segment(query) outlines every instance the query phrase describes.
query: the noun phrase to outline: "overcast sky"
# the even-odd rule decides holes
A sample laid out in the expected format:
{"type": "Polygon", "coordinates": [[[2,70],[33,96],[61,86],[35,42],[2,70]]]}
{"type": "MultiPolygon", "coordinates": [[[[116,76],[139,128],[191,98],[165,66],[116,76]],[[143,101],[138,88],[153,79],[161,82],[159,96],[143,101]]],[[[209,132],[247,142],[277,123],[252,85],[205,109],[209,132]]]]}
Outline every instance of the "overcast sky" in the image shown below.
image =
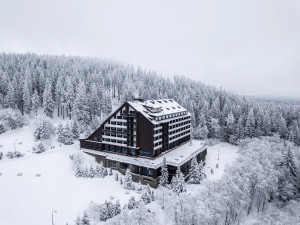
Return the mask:
{"type": "Polygon", "coordinates": [[[11,52],[33,52],[41,54],[58,54],[103,57],[117,60],[126,64],[130,64],[157,71],[165,76],[182,75],[210,84],[230,90],[240,94],[255,95],[267,95],[300,97],[300,0],[229,0],[225,1],[201,0],[85,0],[0,0],[0,51],[11,52]]]}

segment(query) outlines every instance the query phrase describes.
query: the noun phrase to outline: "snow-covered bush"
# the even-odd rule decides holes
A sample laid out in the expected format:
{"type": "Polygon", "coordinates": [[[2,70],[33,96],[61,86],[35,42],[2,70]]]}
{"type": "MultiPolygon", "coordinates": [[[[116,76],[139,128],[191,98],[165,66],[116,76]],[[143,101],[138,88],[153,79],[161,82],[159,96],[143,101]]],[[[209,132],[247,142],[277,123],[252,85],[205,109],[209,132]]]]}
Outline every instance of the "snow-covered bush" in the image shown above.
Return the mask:
{"type": "Polygon", "coordinates": [[[25,124],[25,120],[24,118],[18,110],[15,110],[11,108],[6,108],[8,109],[1,109],[0,112],[0,122],[3,123],[5,130],[10,129],[15,129],[19,127],[23,127],[25,124]]]}
{"type": "Polygon", "coordinates": [[[103,176],[107,176],[108,174],[107,168],[105,168],[103,172],[103,176]]]}
{"type": "Polygon", "coordinates": [[[24,156],[24,154],[18,151],[10,152],[12,151],[8,152],[7,152],[6,156],[10,159],[15,158],[19,158],[24,156]]]}
{"type": "Polygon", "coordinates": [[[35,121],[35,127],[34,136],[36,141],[39,140],[48,140],[50,139],[52,134],[53,134],[53,127],[51,119],[49,117],[43,116],[45,117],[38,117],[35,121]]]}
{"type": "Polygon", "coordinates": [[[46,148],[45,148],[43,143],[41,142],[39,142],[33,147],[32,152],[38,154],[46,151],[46,148]]]}
{"type": "Polygon", "coordinates": [[[110,168],[109,171],[109,176],[112,176],[113,175],[112,168],[110,168]]]}
{"type": "Polygon", "coordinates": [[[151,195],[151,191],[150,194],[146,188],[144,188],[141,196],[141,200],[146,204],[151,203],[152,200],[151,195]]]}

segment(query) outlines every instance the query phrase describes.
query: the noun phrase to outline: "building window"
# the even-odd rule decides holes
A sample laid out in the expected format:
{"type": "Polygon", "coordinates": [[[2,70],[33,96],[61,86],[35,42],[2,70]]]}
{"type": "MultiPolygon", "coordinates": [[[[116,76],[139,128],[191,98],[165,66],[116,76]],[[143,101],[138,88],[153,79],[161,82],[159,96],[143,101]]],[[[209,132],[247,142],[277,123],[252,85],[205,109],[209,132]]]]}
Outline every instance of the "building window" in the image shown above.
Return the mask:
{"type": "Polygon", "coordinates": [[[108,161],[108,166],[114,168],[118,167],[117,166],[117,163],[113,161],[108,161]]]}
{"type": "Polygon", "coordinates": [[[137,155],[135,153],[135,149],[129,149],[129,155],[133,156],[137,155]]]}
{"type": "Polygon", "coordinates": [[[120,163],[120,168],[124,170],[126,170],[128,168],[128,164],[122,163],[120,163]]]}
{"type": "Polygon", "coordinates": [[[94,141],[97,141],[97,137],[94,137],[94,141]]]}
{"type": "Polygon", "coordinates": [[[122,147],[122,152],[123,154],[127,154],[127,149],[124,147],[122,147]]]}

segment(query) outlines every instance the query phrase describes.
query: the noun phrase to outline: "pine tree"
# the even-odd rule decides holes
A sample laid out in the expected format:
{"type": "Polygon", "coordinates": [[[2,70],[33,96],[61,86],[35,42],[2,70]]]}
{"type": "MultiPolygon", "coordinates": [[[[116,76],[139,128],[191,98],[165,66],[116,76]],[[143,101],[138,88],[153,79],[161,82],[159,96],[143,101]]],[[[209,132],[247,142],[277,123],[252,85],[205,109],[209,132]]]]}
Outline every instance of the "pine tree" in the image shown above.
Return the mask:
{"type": "Polygon", "coordinates": [[[126,189],[132,189],[132,184],[133,184],[132,180],[132,176],[129,170],[130,169],[127,169],[125,175],[124,180],[124,184],[126,189]]]}
{"type": "Polygon", "coordinates": [[[75,225],[82,225],[82,222],[80,217],[79,214],[75,222],[75,225]]]}
{"type": "Polygon", "coordinates": [[[155,201],[154,191],[152,191],[151,194],[151,200],[154,201],[155,201]]]}
{"type": "Polygon", "coordinates": [[[82,221],[82,225],[90,225],[90,221],[86,212],[86,210],[83,215],[82,221]]]}
{"type": "Polygon", "coordinates": [[[255,119],[253,109],[251,108],[248,114],[247,121],[246,119],[245,132],[246,136],[251,138],[255,137],[255,119]]]}
{"type": "Polygon", "coordinates": [[[99,219],[102,221],[106,221],[108,218],[108,209],[106,205],[105,204],[101,206],[99,210],[99,219]]]}
{"type": "Polygon", "coordinates": [[[199,180],[200,178],[200,184],[202,180],[206,178],[206,175],[204,169],[203,161],[200,161],[199,166],[198,164],[198,168],[200,175],[199,180]]]}
{"type": "Polygon", "coordinates": [[[71,130],[68,124],[64,127],[63,132],[64,142],[62,142],[66,145],[72,145],[74,143],[73,139],[73,135],[71,130]]]}
{"type": "Polygon", "coordinates": [[[23,91],[22,99],[23,101],[23,109],[26,114],[29,114],[31,111],[32,106],[31,97],[31,89],[29,81],[29,77],[26,77],[24,82],[23,91]]]}
{"type": "Polygon", "coordinates": [[[56,133],[58,138],[57,139],[58,142],[60,143],[64,143],[64,129],[62,124],[60,123],[57,128],[56,133]]]}
{"type": "Polygon", "coordinates": [[[115,216],[115,205],[111,202],[106,202],[108,213],[108,218],[111,218],[115,216]]]}
{"type": "Polygon", "coordinates": [[[142,186],[140,180],[137,187],[137,193],[141,193],[142,191],[142,186]]]}
{"type": "Polygon", "coordinates": [[[226,119],[226,124],[224,138],[225,136],[225,141],[229,141],[230,136],[234,134],[235,126],[235,122],[234,117],[231,111],[230,111],[226,119]]]}
{"type": "Polygon", "coordinates": [[[135,196],[131,196],[130,198],[127,206],[129,210],[133,210],[132,209],[136,208],[136,201],[134,197],[135,196]]]}
{"type": "Polygon", "coordinates": [[[109,176],[112,176],[113,175],[112,168],[110,166],[109,172],[109,176]]]}
{"type": "Polygon", "coordinates": [[[120,181],[120,185],[123,185],[123,181],[121,176],[120,181]]]}
{"type": "Polygon", "coordinates": [[[51,118],[53,118],[54,108],[54,102],[52,96],[52,86],[49,78],[48,80],[47,78],[46,82],[46,86],[43,95],[43,111],[45,115],[51,118]]]}
{"type": "Polygon", "coordinates": [[[168,183],[168,179],[169,175],[167,167],[166,159],[165,155],[163,158],[163,162],[161,168],[161,176],[159,178],[159,184],[164,187],[167,187],[168,183]]]}
{"type": "Polygon", "coordinates": [[[5,133],[5,128],[3,124],[4,123],[0,123],[0,134],[5,133]]]}
{"type": "Polygon", "coordinates": [[[281,138],[282,138],[286,139],[288,136],[288,131],[285,120],[281,114],[281,117],[279,118],[278,125],[278,132],[281,138]]]}
{"type": "Polygon", "coordinates": [[[115,215],[117,215],[121,213],[121,207],[120,202],[118,199],[115,204],[115,215]]]}
{"type": "Polygon", "coordinates": [[[199,169],[198,164],[195,157],[194,157],[191,162],[191,167],[189,171],[189,178],[193,183],[198,184],[200,183],[200,173],[199,169]]]}
{"type": "Polygon", "coordinates": [[[80,134],[78,124],[76,120],[74,120],[72,124],[72,129],[73,139],[75,139],[75,140],[79,138],[80,134]]]}
{"type": "Polygon", "coordinates": [[[15,88],[13,86],[12,82],[9,82],[8,84],[8,88],[6,97],[6,101],[9,108],[16,108],[16,103],[17,103],[16,99],[15,88]]]}
{"type": "Polygon", "coordinates": [[[296,197],[299,189],[300,187],[300,180],[296,165],[294,156],[292,151],[289,146],[286,153],[286,154],[283,155],[283,159],[281,165],[282,169],[282,173],[278,183],[279,183],[279,195],[282,200],[287,201],[296,197]]]}
{"type": "Polygon", "coordinates": [[[171,182],[172,186],[172,191],[177,194],[179,194],[183,192],[186,192],[186,186],[183,174],[182,173],[180,170],[180,167],[178,167],[176,173],[175,177],[174,175],[171,182]]]}
{"type": "Polygon", "coordinates": [[[37,112],[39,105],[40,99],[38,95],[36,88],[34,92],[35,93],[33,93],[31,101],[32,101],[32,108],[36,116],[37,116],[37,112]]]}
{"type": "Polygon", "coordinates": [[[144,188],[141,196],[141,200],[146,204],[151,203],[152,199],[151,201],[151,196],[146,188],[144,188]]]}
{"type": "Polygon", "coordinates": [[[118,181],[118,173],[116,171],[115,176],[115,181],[118,181]]]}
{"type": "Polygon", "coordinates": [[[107,176],[108,174],[107,168],[105,168],[103,172],[103,176],[107,176]]]}

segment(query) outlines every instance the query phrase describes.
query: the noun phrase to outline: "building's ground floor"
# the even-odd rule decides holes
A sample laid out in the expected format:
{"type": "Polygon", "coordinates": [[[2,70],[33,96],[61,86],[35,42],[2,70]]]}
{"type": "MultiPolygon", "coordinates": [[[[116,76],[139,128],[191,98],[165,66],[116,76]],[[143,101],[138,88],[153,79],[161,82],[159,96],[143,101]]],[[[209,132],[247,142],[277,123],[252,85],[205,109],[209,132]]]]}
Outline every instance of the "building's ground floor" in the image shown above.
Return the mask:
{"type": "MultiPolygon", "coordinates": [[[[114,154],[95,150],[83,149],[83,151],[90,155],[94,156],[97,162],[102,162],[105,167],[108,167],[119,171],[120,173],[125,174],[126,170],[129,169],[132,175],[133,181],[138,182],[140,181],[143,184],[148,184],[152,187],[156,188],[158,185],[158,178],[161,174],[161,168],[163,157],[164,156],[160,156],[154,159],[145,158],[139,157],[133,157],[114,154]]],[[[180,167],[181,171],[188,180],[188,173],[191,166],[191,160],[195,157],[199,163],[201,161],[205,162],[205,158],[207,154],[207,147],[205,144],[198,141],[193,141],[193,145],[189,142],[183,144],[175,149],[169,151],[164,154],[167,162],[169,174],[169,180],[171,180],[172,176],[176,174],[177,167],[180,167]]]]}

